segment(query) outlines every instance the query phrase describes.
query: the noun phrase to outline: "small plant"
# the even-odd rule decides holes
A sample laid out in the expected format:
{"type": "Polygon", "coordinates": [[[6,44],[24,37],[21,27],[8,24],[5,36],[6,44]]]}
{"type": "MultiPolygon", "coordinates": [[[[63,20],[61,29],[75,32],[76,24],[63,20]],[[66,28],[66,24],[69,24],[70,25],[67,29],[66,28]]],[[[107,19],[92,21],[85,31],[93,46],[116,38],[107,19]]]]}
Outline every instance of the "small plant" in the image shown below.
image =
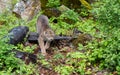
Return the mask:
{"type": "Polygon", "coordinates": [[[17,48],[21,50],[19,51],[30,52],[28,53],[33,53],[35,48],[38,46],[35,45],[23,47],[25,46],[22,44],[18,44],[17,48]]]}
{"type": "Polygon", "coordinates": [[[23,75],[24,74],[29,75],[34,73],[32,72],[38,71],[34,69],[36,68],[32,68],[36,66],[35,65],[30,63],[29,65],[23,64],[21,65],[23,66],[19,66],[21,67],[17,70],[15,70],[17,71],[11,74],[18,74],[23,75]]]}
{"type": "Polygon", "coordinates": [[[81,58],[86,58],[86,57],[83,53],[79,52],[71,52],[73,53],[69,53],[68,52],[67,57],[72,58],[76,58],[74,59],[81,58]]]}
{"type": "Polygon", "coordinates": [[[55,71],[61,74],[62,75],[70,75],[72,72],[74,68],[71,66],[64,65],[60,66],[61,65],[55,67],[55,71]]]}
{"type": "Polygon", "coordinates": [[[78,50],[83,50],[84,48],[85,47],[81,44],[78,44],[78,50]]]}
{"type": "Polygon", "coordinates": [[[48,2],[46,6],[51,7],[58,7],[60,4],[60,0],[48,0],[48,2]]]}
{"type": "Polygon", "coordinates": [[[66,10],[66,11],[62,13],[58,19],[64,20],[65,19],[69,19],[75,22],[72,23],[78,22],[76,21],[79,21],[79,14],[73,10],[66,10]]]}
{"type": "Polygon", "coordinates": [[[56,60],[63,59],[65,57],[60,53],[57,54],[52,57],[56,60]]]}

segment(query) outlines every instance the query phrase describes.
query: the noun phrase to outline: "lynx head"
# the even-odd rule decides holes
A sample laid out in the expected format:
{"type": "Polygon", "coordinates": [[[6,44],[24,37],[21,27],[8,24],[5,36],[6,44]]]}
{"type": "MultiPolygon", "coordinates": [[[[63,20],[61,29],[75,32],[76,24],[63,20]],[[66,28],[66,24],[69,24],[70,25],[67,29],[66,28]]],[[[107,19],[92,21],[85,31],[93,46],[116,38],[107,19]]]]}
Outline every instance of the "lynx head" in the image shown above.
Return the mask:
{"type": "Polygon", "coordinates": [[[46,29],[44,32],[44,36],[47,41],[52,41],[54,38],[55,34],[53,30],[51,29],[46,29]]]}

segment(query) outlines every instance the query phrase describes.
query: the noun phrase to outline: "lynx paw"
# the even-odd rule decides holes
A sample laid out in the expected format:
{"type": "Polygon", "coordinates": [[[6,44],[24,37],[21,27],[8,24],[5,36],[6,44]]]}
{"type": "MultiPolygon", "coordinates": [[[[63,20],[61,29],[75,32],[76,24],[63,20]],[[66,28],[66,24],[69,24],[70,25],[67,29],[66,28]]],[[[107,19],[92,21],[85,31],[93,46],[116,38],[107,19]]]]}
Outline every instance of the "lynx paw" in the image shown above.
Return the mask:
{"type": "Polygon", "coordinates": [[[43,56],[46,56],[48,54],[46,53],[42,53],[43,56]]]}

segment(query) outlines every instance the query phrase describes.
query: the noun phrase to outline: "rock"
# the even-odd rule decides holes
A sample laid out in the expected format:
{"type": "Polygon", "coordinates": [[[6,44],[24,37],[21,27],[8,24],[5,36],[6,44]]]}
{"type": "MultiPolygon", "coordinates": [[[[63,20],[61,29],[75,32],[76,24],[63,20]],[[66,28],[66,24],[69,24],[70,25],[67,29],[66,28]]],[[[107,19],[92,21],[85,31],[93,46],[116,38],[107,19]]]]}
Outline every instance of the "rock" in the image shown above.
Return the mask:
{"type": "Polygon", "coordinates": [[[36,63],[37,61],[37,56],[33,54],[29,53],[28,56],[29,60],[33,63],[36,63]]]}
{"type": "Polygon", "coordinates": [[[24,12],[25,8],[25,5],[23,1],[18,2],[14,7],[13,12],[13,13],[17,14],[15,15],[21,17],[21,13],[24,12]]]}
{"type": "Polygon", "coordinates": [[[64,0],[60,2],[62,3],[60,4],[62,4],[70,8],[71,9],[76,9],[81,7],[81,2],[78,0],[64,0]]]}
{"type": "MultiPolygon", "coordinates": [[[[25,59],[26,53],[16,50],[15,53],[16,51],[15,56],[17,58],[19,58],[23,60],[25,59]]],[[[14,50],[13,49],[13,51],[14,51],[14,50]]]]}
{"type": "MultiPolygon", "coordinates": [[[[70,8],[70,9],[74,9],[81,8],[81,2],[78,0],[60,0],[60,4],[64,5],[70,8]]],[[[48,7],[46,6],[48,2],[47,0],[40,0],[41,2],[41,6],[43,10],[46,8],[48,7]]]]}
{"type": "Polygon", "coordinates": [[[48,8],[44,9],[45,12],[43,13],[49,17],[56,16],[54,17],[59,17],[61,14],[62,13],[68,10],[71,10],[69,8],[64,5],[61,5],[61,6],[57,8],[59,9],[55,8],[48,8]]]}
{"type": "Polygon", "coordinates": [[[12,2],[11,4],[12,0],[0,0],[0,14],[6,12],[6,10],[9,10],[9,12],[12,7],[12,2]]]}
{"type": "Polygon", "coordinates": [[[61,11],[56,8],[48,8],[44,9],[45,12],[43,13],[49,17],[55,16],[56,17],[60,16],[61,12],[61,11]]]}
{"type": "Polygon", "coordinates": [[[24,40],[24,39],[26,35],[29,30],[29,28],[25,26],[20,26],[16,27],[9,31],[8,35],[3,38],[4,39],[8,39],[7,43],[10,44],[16,45],[24,40]]]}
{"type": "Polygon", "coordinates": [[[64,12],[71,9],[69,9],[69,8],[64,5],[61,5],[58,9],[62,12],[64,12]]]}
{"type": "Polygon", "coordinates": [[[28,41],[31,43],[38,43],[38,41],[37,40],[39,35],[37,33],[33,32],[32,32],[30,33],[29,33],[28,37],[28,41]]]}
{"type": "Polygon", "coordinates": [[[31,63],[29,62],[36,63],[37,61],[37,56],[35,54],[24,52],[17,50],[13,50],[11,51],[15,53],[15,57],[21,59],[26,61],[24,62],[31,63]],[[26,58],[27,58],[27,59],[26,60],[26,58]],[[27,61],[28,60],[30,61],[27,61]]]}
{"type": "Polygon", "coordinates": [[[14,13],[18,16],[19,16],[23,19],[26,20],[30,20],[38,13],[40,13],[38,12],[42,9],[41,8],[40,0],[21,0],[21,1],[17,3],[14,7],[13,12],[14,13]]]}
{"type": "Polygon", "coordinates": [[[85,33],[81,34],[76,34],[78,35],[74,37],[77,39],[72,39],[71,41],[75,47],[78,47],[78,43],[82,44],[83,46],[87,45],[87,42],[92,40],[92,36],[90,34],[86,34],[85,33]]]}

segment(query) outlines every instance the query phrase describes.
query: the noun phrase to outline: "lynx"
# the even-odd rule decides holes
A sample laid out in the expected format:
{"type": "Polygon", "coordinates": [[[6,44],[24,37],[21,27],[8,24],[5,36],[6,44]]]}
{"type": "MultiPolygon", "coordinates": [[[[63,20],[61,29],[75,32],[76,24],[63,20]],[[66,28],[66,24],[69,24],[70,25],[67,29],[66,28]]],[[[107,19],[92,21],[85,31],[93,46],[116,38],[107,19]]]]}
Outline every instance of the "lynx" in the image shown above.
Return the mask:
{"type": "Polygon", "coordinates": [[[39,47],[40,45],[42,55],[46,55],[46,49],[48,49],[52,40],[54,39],[55,33],[54,32],[49,25],[49,20],[47,16],[43,15],[42,15],[38,17],[36,26],[37,30],[37,32],[39,35],[38,39],[39,47]],[[45,41],[46,41],[46,42],[45,43],[45,41]]]}

